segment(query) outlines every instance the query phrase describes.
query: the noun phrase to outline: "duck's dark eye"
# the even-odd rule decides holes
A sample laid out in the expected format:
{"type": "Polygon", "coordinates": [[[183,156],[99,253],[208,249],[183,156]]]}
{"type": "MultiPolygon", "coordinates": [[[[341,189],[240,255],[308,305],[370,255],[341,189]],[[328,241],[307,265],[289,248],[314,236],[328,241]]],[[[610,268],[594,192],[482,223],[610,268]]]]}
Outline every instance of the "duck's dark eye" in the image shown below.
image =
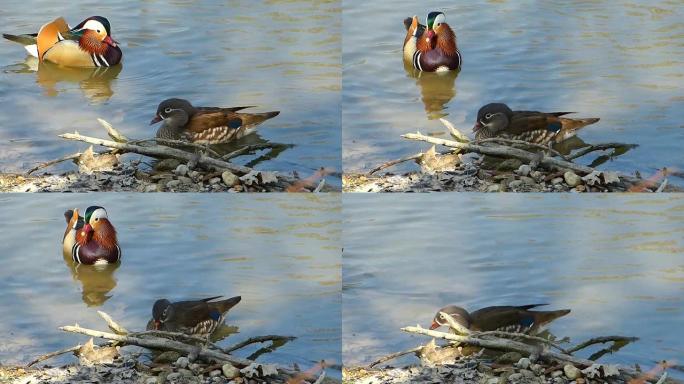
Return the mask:
{"type": "Polygon", "coordinates": [[[98,35],[101,31],[99,29],[95,31],[98,33],[98,35]]]}
{"type": "Polygon", "coordinates": [[[95,218],[95,222],[99,221],[99,218],[95,218]]]}
{"type": "Polygon", "coordinates": [[[167,108],[163,111],[168,114],[169,113],[173,110],[171,108],[167,108]]]}
{"type": "Polygon", "coordinates": [[[444,316],[440,314],[439,317],[440,319],[444,320],[444,316]]]}
{"type": "Polygon", "coordinates": [[[493,117],[493,114],[489,113],[488,112],[485,116],[486,119],[489,119],[493,117]]]}

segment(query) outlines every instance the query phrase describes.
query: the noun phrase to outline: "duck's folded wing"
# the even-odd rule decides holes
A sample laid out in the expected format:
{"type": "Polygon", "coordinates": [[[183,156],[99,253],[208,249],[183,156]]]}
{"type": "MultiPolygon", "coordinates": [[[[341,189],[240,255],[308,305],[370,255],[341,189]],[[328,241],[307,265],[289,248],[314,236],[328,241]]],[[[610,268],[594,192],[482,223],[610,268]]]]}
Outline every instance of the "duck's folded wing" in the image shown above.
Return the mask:
{"type": "Polygon", "coordinates": [[[562,124],[559,118],[556,115],[537,112],[516,112],[511,119],[507,131],[512,134],[518,135],[527,132],[542,130],[545,130],[553,132],[557,132],[562,128],[562,124]]]}
{"type": "Polygon", "coordinates": [[[65,35],[70,34],[70,29],[64,18],[60,17],[42,26],[37,35],[36,39],[39,58],[42,59],[44,54],[57,43],[65,39],[65,35]]]}
{"type": "Polygon", "coordinates": [[[219,110],[200,110],[194,114],[188,123],[187,127],[187,131],[191,133],[198,133],[205,132],[212,129],[218,128],[225,129],[226,127],[236,129],[243,125],[243,121],[234,112],[219,110]]]}

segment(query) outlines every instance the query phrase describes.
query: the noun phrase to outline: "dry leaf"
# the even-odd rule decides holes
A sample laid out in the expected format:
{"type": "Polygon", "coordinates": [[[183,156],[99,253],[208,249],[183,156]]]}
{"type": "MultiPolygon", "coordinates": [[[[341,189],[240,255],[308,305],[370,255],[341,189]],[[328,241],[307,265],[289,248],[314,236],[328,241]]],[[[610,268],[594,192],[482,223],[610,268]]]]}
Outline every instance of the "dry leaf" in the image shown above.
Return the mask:
{"type": "Polygon", "coordinates": [[[119,356],[119,351],[118,347],[99,347],[94,345],[93,338],[90,338],[79,350],[74,353],[78,356],[82,365],[88,365],[111,364],[115,358],[119,356]]]}

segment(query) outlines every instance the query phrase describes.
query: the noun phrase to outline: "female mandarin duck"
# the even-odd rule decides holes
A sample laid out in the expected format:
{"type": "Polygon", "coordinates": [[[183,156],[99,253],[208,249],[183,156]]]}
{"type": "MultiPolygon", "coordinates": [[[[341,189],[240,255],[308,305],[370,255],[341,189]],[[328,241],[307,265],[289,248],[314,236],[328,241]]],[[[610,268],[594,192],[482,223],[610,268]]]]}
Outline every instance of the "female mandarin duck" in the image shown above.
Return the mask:
{"type": "Polygon", "coordinates": [[[407,32],[404,43],[403,52],[404,60],[411,63],[417,70],[428,72],[440,72],[460,69],[462,62],[462,57],[460,52],[457,47],[456,37],[454,32],[446,22],[444,13],[440,12],[430,12],[427,17],[427,21],[426,26],[419,24],[416,16],[411,19],[406,19],[404,22],[407,32]]]}
{"type": "Polygon", "coordinates": [[[85,217],[79,216],[77,209],[71,210],[65,212],[65,217],[67,221],[67,227],[63,239],[63,250],[64,254],[70,256],[75,263],[84,264],[105,264],[118,262],[121,258],[121,250],[117,242],[116,231],[110,222],[105,209],[98,206],[91,206],[86,209],[85,217]]]}
{"type": "Polygon", "coordinates": [[[558,318],[567,315],[571,311],[567,309],[552,311],[531,311],[530,309],[548,304],[531,304],[533,305],[513,306],[495,306],[483,308],[471,313],[460,307],[453,305],[447,306],[439,310],[433,319],[430,329],[435,329],[441,326],[448,326],[448,322],[439,312],[447,313],[459,324],[470,330],[482,332],[491,331],[502,331],[516,333],[538,334],[542,331],[544,326],[558,318]]]}
{"type": "Polygon", "coordinates": [[[222,297],[217,296],[200,300],[190,301],[184,301],[172,303],[166,299],[161,299],[156,301],[153,306],[152,313],[153,317],[147,324],[147,330],[159,330],[171,332],[177,332],[204,337],[209,337],[224,321],[229,310],[241,301],[241,296],[233,297],[225,300],[217,301],[211,301],[222,297]]]}
{"type": "Polygon", "coordinates": [[[64,66],[75,67],[107,67],[117,65],[122,60],[122,52],[116,41],[112,39],[109,20],[100,16],[93,16],[84,20],[74,28],[70,28],[62,17],[58,18],[53,21],[42,26],[38,33],[18,35],[2,34],[7,39],[22,44],[29,53],[41,61],[47,61],[64,66]]]}
{"type": "Polygon", "coordinates": [[[159,105],[155,116],[150,125],[163,121],[161,126],[156,133],[157,138],[176,140],[184,140],[201,144],[221,144],[236,140],[255,131],[257,125],[278,115],[279,111],[260,113],[240,113],[236,112],[251,107],[234,107],[230,108],[210,107],[194,107],[188,100],[174,98],[162,101],[159,105]]]}
{"type": "Polygon", "coordinates": [[[476,134],[476,140],[480,140],[495,137],[520,140],[545,145],[558,143],[576,135],[577,131],[584,127],[599,122],[599,118],[572,119],[560,117],[574,112],[554,112],[548,113],[533,111],[513,111],[506,104],[498,103],[491,103],[478,110],[477,121],[473,129],[476,134]]]}

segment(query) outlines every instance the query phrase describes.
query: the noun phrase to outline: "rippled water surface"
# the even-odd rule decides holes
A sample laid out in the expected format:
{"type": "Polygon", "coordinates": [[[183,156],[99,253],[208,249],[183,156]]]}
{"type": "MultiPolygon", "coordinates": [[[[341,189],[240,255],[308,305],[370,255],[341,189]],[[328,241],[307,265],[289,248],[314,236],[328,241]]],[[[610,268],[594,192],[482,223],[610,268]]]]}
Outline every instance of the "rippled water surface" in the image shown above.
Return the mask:
{"type": "Polygon", "coordinates": [[[240,141],[242,145],[266,141],[296,145],[273,157],[260,161],[258,168],[285,172],[296,170],[304,176],[323,166],[340,170],[340,87],[341,77],[340,46],[341,6],[337,0],[193,2],[122,1],[108,2],[83,1],[59,2],[40,0],[30,2],[10,0],[4,1],[0,14],[3,33],[35,33],[40,26],[58,16],[64,16],[72,26],[95,13],[107,17],[112,25],[112,35],[121,45],[124,55],[123,66],[111,68],[108,72],[95,74],[87,70],[60,70],[51,66],[41,66],[38,71],[31,70],[25,60],[25,52],[20,45],[1,39],[0,48],[0,170],[9,171],[25,170],[36,163],[74,152],[84,146],[56,138],[58,134],[76,130],[84,134],[107,137],[95,119],[102,116],[131,138],[151,138],[157,128],[148,126],[160,101],[170,97],[183,97],[200,106],[255,105],[254,111],[280,110],[282,114],[260,126],[258,133],[240,141]]]}
{"type": "MultiPolygon", "coordinates": [[[[2,230],[0,244],[3,266],[0,270],[0,360],[3,364],[26,363],[41,354],[71,346],[86,339],[57,330],[57,326],[74,324],[106,330],[96,311],[103,310],[131,330],[145,329],[155,299],[163,297],[175,300],[241,295],[243,300],[230,311],[226,325],[238,327],[239,333],[219,343],[229,345],[255,335],[278,334],[296,336],[296,340],[263,357],[263,361],[310,366],[323,359],[339,363],[341,346],[340,213],[339,196],[333,195],[314,198],[290,195],[250,196],[198,196],[166,194],[161,196],[119,194],[0,196],[0,216],[13,223],[2,230]],[[63,259],[60,242],[66,225],[62,214],[65,209],[78,207],[82,210],[91,203],[104,206],[117,230],[123,257],[120,267],[99,271],[87,266],[75,266],[63,259]]],[[[256,346],[240,353],[245,356],[255,351],[256,346]]]]}
{"type": "Polygon", "coordinates": [[[487,1],[450,2],[427,0],[422,2],[368,1],[345,1],[343,18],[343,159],[345,171],[367,170],[385,161],[417,153],[428,146],[400,139],[399,134],[417,131],[444,136],[446,130],[436,118],[444,116],[469,135],[478,109],[488,102],[501,101],[516,109],[577,111],[579,117],[601,117],[601,122],[583,129],[573,147],[587,143],[616,142],[640,144],[638,148],[601,166],[605,169],[651,174],[663,166],[684,168],[680,148],[684,140],[684,30],[684,7],[681,1],[664,0],[654,1],[619,0],[615,1],[487,1]],[[403,68],[401,52],[405,31],[402,20],[416,14],[422,21],[430,10],[441,10],[456,33],[464,59],[462,72],[442,76],[424,73],[421,77],[403,68]]]}
{"type": "MultiPolygon", "coordinates": [[[[427,328],[438,307],[455,303],[471,310],[493,305],[517,305],[548,302],[553,309],[570,308],[573,312],[551,324],[550,329],[558,338],[569,337],[574,344],[596,336],[618,335],[637,336],[640,340],[603,359],[615,363],[638,363],[643,367],[650,367],[660,360],[675,360],[680,363],[684,352],[684,246],[684,196],[644,198],[638,196],[541,196],[446,194],[388,196],[344,195],[343,334],[343,356],[345,364],[368,363],[383,355],[411,348],[427,340],[421,337],[412,337],[400,331],[400,327],[419,324],[427,328]]],[[[682,372],[672,372],[681,379],[682,372]]]]}

